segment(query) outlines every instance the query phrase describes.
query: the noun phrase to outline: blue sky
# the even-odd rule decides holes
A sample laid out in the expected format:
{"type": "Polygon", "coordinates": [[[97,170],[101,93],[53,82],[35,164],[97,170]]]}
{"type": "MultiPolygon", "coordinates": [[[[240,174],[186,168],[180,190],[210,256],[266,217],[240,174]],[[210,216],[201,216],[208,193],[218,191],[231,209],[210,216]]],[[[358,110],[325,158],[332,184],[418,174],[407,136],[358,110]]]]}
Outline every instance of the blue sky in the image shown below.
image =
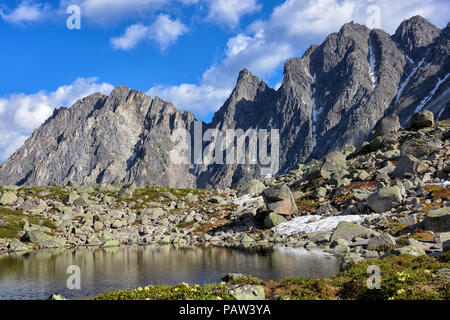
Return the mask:
{"type": "Polygon", "coordinates": [[[392,33],[402,20],[419,13],[441,28],[448,23],[449,7],[444,0],[366,0],[160,0],[42,0],[0,1],[0,38],[2,43],[0,54],[0,161],[4,161],[52,112],[55,107],[72,105],[77,99],[97,91],[107,94],[115,87],[122,84],[172,102],[180,109],[192,111],[197,118],[208,121],[226,99],[234,86],[239,70],[245,67],[275,88],[282,80],[282,66],[288,57],[299,56],[312,44],[320,44],[329,33],[338,31],[341,25],[352,20],[372,27],[378,27],[392,33]],[[81,29],[68,30],[66,21],[70,15],[66,11],[72,4],[80,9],[81,29]]]}

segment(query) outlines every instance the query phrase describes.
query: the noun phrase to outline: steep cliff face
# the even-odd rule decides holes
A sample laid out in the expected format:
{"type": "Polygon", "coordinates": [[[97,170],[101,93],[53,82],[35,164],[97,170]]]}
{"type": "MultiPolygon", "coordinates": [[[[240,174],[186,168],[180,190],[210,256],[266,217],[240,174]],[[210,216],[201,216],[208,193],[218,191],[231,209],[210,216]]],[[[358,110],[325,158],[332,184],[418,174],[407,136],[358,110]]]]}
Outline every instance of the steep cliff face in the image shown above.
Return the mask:
{"type": "Polygon", "coordinates": [[[152,99],[143,93],[120,86],[111,92],[108,97],[100,94],[94,94],[78,101],[70,108],[60,108],[25,142],[24,146],[11,156],[0,168],[0,183],[5,184],[45,185],[50,183],[61,184],[74,181],[85,184],[135,182],[141,184],[149,184],[168,185],[178,187],[195,187],[195,176],[188,171],[192,166],[175,166],[170,163],[169,151],[174,147],[169,135],[177,128],[185,128],[190,130],[195,117],[191,114],[178,112],[173,105],[158,98],[152,99]]]}
{"type": "MultiPolygon", "coordinates": [[[[339,32],[330,34],[322,44],[311,46],[302,57],[289,59],[285,64],[282,86],[276,91],[245,69],[240,72],[235,89],[221,108],[215,114],[210,124],[203,124],[203,131],[214,128],[224,132],[228,129],[279,129],[280,139],[279,173],[285,172],[298,164],[350,145],[357,145],[365,141],[378,122],[385,116],[397,113],[403,126],[415,112],[424,109],[431,110],[439,121],[450,117],[450,64],[449,60],[450,40],[449,25],[441,30],[421,17],[417,16],[403,22],[392,37],[384,31],[353,23],[344,24],[339,32]]],[[[260,166],[256,164],[204,165],[174,165],[169,157],[174,145],[169,136],[177,128],[184,128],[193,133],[194,115],[177,111],[173,105],[158,98],[151,98],[140,92],[118,86],[108,97],[97,93],[79,101],[69,109],[59,108],[9,160],[0,167],[0,184],[33,184],[64,183],[70,180],[85,183],[135,182],[139,184],[155,184],[174,187],[220,187],[233,186],[260,175],[260,166]]]]}

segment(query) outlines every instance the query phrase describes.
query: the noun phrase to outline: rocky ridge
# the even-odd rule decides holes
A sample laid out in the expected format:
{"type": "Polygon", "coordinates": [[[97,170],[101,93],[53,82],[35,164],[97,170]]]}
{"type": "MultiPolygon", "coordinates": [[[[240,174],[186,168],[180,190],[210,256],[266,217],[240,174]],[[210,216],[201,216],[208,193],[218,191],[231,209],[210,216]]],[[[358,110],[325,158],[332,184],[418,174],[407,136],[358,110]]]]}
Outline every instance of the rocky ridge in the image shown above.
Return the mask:
{"type": "Polygon", "coordinates": [[[400,126],[398,117],[389,117],[373,131],[374,138],[358,147],[348,147],[342,152],[334,151],[319,160],[312,160],[283,175],[261,181],[252,180],[234,189],[174,189],[158,187],[143,188],[133,184],[117,184],[79,185],[71,183],[65,186],[21,187],[2,186],[0,192],[0,252],[25,252],[34,248],[58,248],[88,246],[108,247],[122,245],[159,243],[176,245],[259,246],[286,245],[312,249],[319,248],[342,257],[342,269],[346,268],[350,262],[368,258],[373,259],[407,253],[413,255],[440,255],[449,248],[450,220],[450,123],[446,121],[434,122],[433,114],[427,110],[413,117],[406,128],[400,126]]]}
{"type": "MultiPolygon", "coordinates": [[[[413,114],[422,110],[430,110],[437,121],[450,118],[449,97],[449,25],[440,29],[421,17],[417,16],[404,21],[392,36],[379,29],[371,30],[362,24],[346,23],[338,32],[330,34],[320,46],[312,45],[302,57],[289,59],[285,64],[282,86],[276,91],[245,69],[240,72],[235,89],[225,103],[215,114],[210,124],[202,123],[203,131],[214,127],[223,131],[227,129],[278,129],[280,133],[280,174],[288,172],[299,164],[321,158],[332,151],[341,151],[347,146],[357,146],[370,139],[370,133],[383,119],[394,115],[399,117],[400,124],[405,127],[413,114]]],[[[261,178],[259,165],[175,165],[170,158],[174,145],[169,136],[177,129],[183,128],[193,133],[195,117],[187,112],[181,113],[171,104],[156,97],[152,98],[141,92],[120,86],[108,96],[97,93],[80,100],[71,107],[58,109],[0,168],[0,185],[63,185],[71,181],[81,184],[132,183],[142,186],[166,186],[176,188],[235,187],[254,178],[261,178]]]]}

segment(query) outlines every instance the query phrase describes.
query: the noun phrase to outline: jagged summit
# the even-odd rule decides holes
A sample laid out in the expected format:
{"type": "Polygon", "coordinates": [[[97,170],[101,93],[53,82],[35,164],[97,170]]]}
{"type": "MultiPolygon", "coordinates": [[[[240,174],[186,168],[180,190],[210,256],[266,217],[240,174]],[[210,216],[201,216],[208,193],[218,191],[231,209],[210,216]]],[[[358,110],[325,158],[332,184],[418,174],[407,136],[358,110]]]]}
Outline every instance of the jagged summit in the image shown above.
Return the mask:
{"type": "MultiPolygon", "coordinates": [[[[449,26],[441,30],[420,16],[416,16],[402,22],[393,36],[379,29],[371,30],[365,26],[351,22],[343,25],[338,32],[330,34],[322,44],[311,46],[301,58],[292,58],[285,62],[282,85],[275,91],[245,68],[239,73],[235,87],[230,96],[215,114],[210,124],[203,124],[203,129],[216,128],[222,130],[236,128],[244,130],[252,128],[277,129],[280,134],[280,174],[306,161],[319,158],[334,150],[341,150],[348,145],[361,145],[381,119],[392,114],[398,115],[401,124],[405,125],[415,112],[426,109],[433,112],[435,119],[442,120],[450,117],[450,37],[449,26]]],[[[120,85],[108,96],[96,93],[78,101],[70,108],[59,108],[0,168],[0,184],[37,185],[53,183],[63,184],[70,180],[80,183],[100,183],[131,182],[176,187],[219,187],[234,186],[259,175],[258,165],[241,165],[179,166],[172,163],[170,156],[173,145],[169,135],[178,127],[192,131],[195,117],[188,112],[181,113],[172,104],[157,97],[152,98],[141,92],[120,85]]]]}

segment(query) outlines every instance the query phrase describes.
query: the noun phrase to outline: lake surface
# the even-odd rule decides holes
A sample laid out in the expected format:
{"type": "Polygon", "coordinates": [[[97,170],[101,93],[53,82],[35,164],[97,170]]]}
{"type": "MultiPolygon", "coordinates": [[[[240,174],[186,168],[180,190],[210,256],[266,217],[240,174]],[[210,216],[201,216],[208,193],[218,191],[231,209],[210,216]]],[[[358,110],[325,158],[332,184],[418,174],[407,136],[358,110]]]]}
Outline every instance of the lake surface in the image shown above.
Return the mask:
{"type": "Polygon", "coordinates": [[[101,293],[122,289],[132,289],[141,286],[163,284],[175,285],[184,282],[195,284],[218,283],[224,275],[230,272],[248,274],[264,280],[273,279],[280,279],[291,276],[312,277],[329,277],[335,275],[339,268],[339,259],[319,251],[308,251],[304,249],[283,247],[267,249],[237,249],[210,247],[196,247],[176,248],[172,246],[155,245],[142,247],[126,247],[110,249],[93,248],[53,251],[44,250],[23,254],[12,254],[0,255],[0,299],[46,299],[53,293],[57,292],[68,298],[75,299],[85,299],[94,297],[101,293]],[[72,264],[80,267],[81,289],[68,290],[66,283],[71,274],[67,274],[67,269],[72,264]]]}

